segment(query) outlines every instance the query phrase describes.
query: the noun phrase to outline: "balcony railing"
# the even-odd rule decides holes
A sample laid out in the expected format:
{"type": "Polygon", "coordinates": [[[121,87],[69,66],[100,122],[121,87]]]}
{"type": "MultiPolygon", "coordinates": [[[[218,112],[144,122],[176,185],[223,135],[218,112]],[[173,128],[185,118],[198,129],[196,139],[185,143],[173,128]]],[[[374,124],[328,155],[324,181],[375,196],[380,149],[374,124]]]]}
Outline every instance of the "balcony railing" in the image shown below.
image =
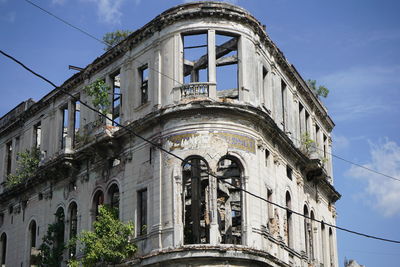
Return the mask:
{"type": "Polygon", "coordinates": [[[210,85],[214,85],[214,83],[202,82],[192,82],[194,83],[185,84],[180,87],[179,86],[181,93],[181,98],[200,97],[208,97],[209,95],[209,91],[210,85]]]}

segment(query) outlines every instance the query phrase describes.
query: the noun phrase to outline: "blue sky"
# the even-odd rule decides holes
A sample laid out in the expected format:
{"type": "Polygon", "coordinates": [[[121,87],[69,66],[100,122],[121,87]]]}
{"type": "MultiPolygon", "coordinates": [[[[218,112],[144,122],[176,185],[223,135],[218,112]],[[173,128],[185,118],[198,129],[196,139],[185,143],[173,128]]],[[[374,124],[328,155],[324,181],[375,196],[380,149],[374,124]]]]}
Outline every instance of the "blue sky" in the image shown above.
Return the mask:
{"type": "MultiPolygon", "coordinates": [[[[334,143],[334,153],[347,159],[400,179],[400,119],[400,20],[398,14],[400,2],[392,0],[343,0],[329,1],[307,0],[236,0],[231,2],[246,8],[267,27],[267,32],[305,79],[311,78],[331,89],[325,102],[336,125],[333,135],[334,143]]],[[[84,67],[102,53],[103,45],[58,21],[22,0],[0,0],[0,49],[13,55],[57,84],[61,83],[74,73],[67,68],[69,64],[84,67]]],[[[398,226],[400,222],[400,182],[376,175],[339,160],[334,160],[334,173],[335,185],[343,198],[337,202],[338,225],[374,235],[400,240],[398,226]]],[[[119,29],[135,30],[169,7],[185,2],[181,0],[97,0],[43,0],[35,2],[101,39],[104,33],[119,29]]],[[[0,57],[0,80],[1,84],[0,117],[26,98],[32,97],[37,100],[52,88],[4,57],[0,57]]],[[[400,253],[400,246],[359,237],[338,231],[339,262],[342,267],[344,257],[355,259],[368,267],[397,266],[400,253]]]]}

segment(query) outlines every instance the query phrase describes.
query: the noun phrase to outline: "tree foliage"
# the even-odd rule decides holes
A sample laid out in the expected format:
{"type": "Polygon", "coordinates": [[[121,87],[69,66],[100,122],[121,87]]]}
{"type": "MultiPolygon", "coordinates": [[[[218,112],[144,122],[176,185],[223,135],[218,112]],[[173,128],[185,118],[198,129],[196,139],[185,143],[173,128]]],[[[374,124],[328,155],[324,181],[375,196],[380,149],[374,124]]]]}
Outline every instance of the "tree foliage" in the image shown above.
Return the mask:
{"type": "Polygon", "coordinates": [[[17,168],[15,174],[8,174],[5,187],[9,188],[21,183],[26,179],[35,175],[38,167],[40,155],[40,150],[37,148],[32,148],[31,150],[27,150],[24,152],[17,153],[17,168]]]}
{"type": "Polygon", "coordinates": [[[64,240],[64,229],[65,231],[64,218],[65,218],[63,210],[58,210],[56,214],[57,221],[53,223],[48,225],[47,233],[42,240],[43,242],[39,248],[40,252],[39,257],[40,255],[39,266],[44,267],[56,267],[60,266],[63,258],[63,252],[66,247],[64,240]]]}
{"type": "Polygon", "coordinates": [[[327,97],[329,93],[329,89],[323,85],[319,85],[317,89],[316,80],[314,80],[308,79],[307,82],[308,87],[318,96],[321,96],[325,98],[327,97]]]}
{"type": "Polygon", "coordinates": [[[309,133],[305,132],[307,133],[302,134],[301,137],[301,149],[308,157],[315,149],[315,141],[310,137],[309,133]]]}
{"type": "Polygon", "coordinates": [[[92,83],[91,84],[84,87],[84,92],[90,96],[92,97],[92,103],[94,107],[104,114],[107,112],[111,104],[109,97],[110,91],[111,90],[110,86],[106,84],[104,80],[100,79],[98,79],[92,83]]]}
{"type": "Polygon", "coordinates": [[[95,230],[91,231],[84,231],[75,239],[73,239],[70,245],[71,247],[76,246],[77,242],[81,243],[82,247],[81,251],[82,251],[84,255],[82,259],[74,259],[69,261],[69,266],[78,266],[81,264],[86,267],[94,266],[98,263],[117,264],[130,257],[136,252],[137,248],[135,244],[131,240],[134,233],[134,227],[132,223],[124,223],[119,220],[117,214],[117,209],[101,205],[99,208],[99,214],[96,221],[93,226],[95,230]]]}
{"type": "Polygon", "coordinates": [[[106,51],[107,51],[130,35],[132,32],[128,30],[117,30],[113,32],[109,32],[103,35],[103,41],[108,44],[104,49],[106,51]]]}

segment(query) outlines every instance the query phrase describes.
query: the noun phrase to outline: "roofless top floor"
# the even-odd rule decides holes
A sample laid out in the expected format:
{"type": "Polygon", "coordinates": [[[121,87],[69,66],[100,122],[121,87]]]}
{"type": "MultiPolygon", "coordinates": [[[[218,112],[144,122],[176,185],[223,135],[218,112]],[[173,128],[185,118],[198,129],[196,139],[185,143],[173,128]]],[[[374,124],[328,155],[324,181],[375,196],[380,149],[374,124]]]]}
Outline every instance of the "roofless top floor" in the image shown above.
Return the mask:
{"type": "MultiPolygon", "coordinates": [[[[10,112],[1,119],[0,139],[3,155],[7,155],[6,150],[29,148],[40,145],[47,158],[62,151],[70,151],[74,149],[82,136],[95,134],[97,126],[107,124],[112,127],[117,125],[109,120],[100,119],[96,113],[83,106],[80,102],[92,103],[92,98],[85,92],[84,87],[100,79],[111,87],[108,93],[110,105],[107,109],[110,118],[125,126],[157,111],[169,109],[177,105],[186,105],[196,101],[205,101],[227,103],[234,105],[255,107],[270,116],[281,130],[289,135],[296,145],[300,145],[300,138],[306,133],[324,149],[330,141],[329,135],[334,125],[323,105],[307,86],[302,78],[270,39],[261,24],[244,9],[226,3],[206,2],[197,2],[177,6],[164,12],[88,65],[84,70],[74,75],[61,86],[73,94],[80,100],[72,99],[56,89],[34,104],[25,105],[24,111],[10,112]]],[[[12,170],[12,158],[7,171],[7,163],[3,164],[3,174],[12,170]]]]}

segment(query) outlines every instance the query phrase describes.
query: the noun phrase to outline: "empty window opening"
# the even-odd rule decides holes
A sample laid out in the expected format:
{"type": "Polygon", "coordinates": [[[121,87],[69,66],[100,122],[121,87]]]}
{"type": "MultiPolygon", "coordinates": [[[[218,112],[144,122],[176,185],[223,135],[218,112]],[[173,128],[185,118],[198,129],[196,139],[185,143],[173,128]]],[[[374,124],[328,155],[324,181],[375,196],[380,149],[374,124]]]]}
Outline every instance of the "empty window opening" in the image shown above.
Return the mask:
{"type": "Polygon", "coordinates": [[[61,147],[63,150],[66,146],[66,141],[68,133],[68,128],[69,116],[69,112],[68,107],[66,107],[62,109],[62,119],[61,140],[61,147]]]}
{"type": "Polygon", "coordinates": [[[93,219],[94,219],[93,221],[97,220],[97,219],[99,215],[99,206],[104,204],[104,195],[102,191],[100,190],[96,192],[94,197],[93,200],[93,215],[94,215],[93,219]]]}
{"type": "Polygon", "coordinates": [[[119,189],[117,185],[118,184],[114,184],[109,188],[108,193],[109,203],[111,207],[115,209],[117,211],[117,215],[119,218],[119,212],[120,198],[120,194],[119,189]]]}
{"type": "Polygon", "coordinates": [[[270,153],[268,149],[265,149],[265,166],[268,166],[268,164],[270,153]]]}
{"type": "Polygon", "coordinates": [[[18,137],[15,137],[15,143],[14,147],[15,155],[15,160],[18,161],[18,152],[21,152],[19,151],[20,149],[20,136],[16,136],[18,137]]]}
{"type": "Polygon", "coordinates": [[[74,122],[73,120],[74,126],[74,143],[78,142],[77,141],[77,136],[79,135],[80,125],[80,106],[81,108],[80,101],[78,100],[74,102],[74,108],[73,106],[74,112],[74,122]]]}
{"type": "MultiPolygon", "coordinates": [[[[74,202],[70,204],[69,211],[69,241],[77,236],[78,217],[77,214],[77,204],[74,202]]],[[[69,258],[75,258],[76,254],[76,245],[74,245],[69,248],[69,258]]]]}
{"type": "Polygon", "coordinates": [[[11,174],[12,168],[12,162],[13,152],[12,141],[8,141],[10,142],[6,143],[6,175],[7,175],[11,174]]]}
{"type": "Polygon", "coordinates": [[[222,34],[216,33],[216,45],[215,49],[216,61],[216,70],[217,92],[217,96],[221,98],[225,98],[238,99],[238,37],[222,34]]]}
{"type": "Polygon", "coordinates": [[[315,259],[314,238],[314,222],[315,216],[313,211],[311,211],[310,214],[310,218],[311,218],[309,223],[310,227],[309,238],[310,256],[310,259],[313,260],[315,259]]]}
{"type": "Polygon", "coordinates": [[[183,35],[183,75],[185,84],[196,82],[209,82],[208,75],[208,33],[198,33],[196,34],[183,35]]]}
{"type": "Polygon", "coordinates": [[[286,171],[287,179],[288,177],[291,181],[292,180],[293,170],[288,164],[286,167],[286,171]]]}
{"type": "Polygon", "coordinates": [[[292,247],[292,243],[293,227],[291,205],[291,197],[289,192],[286,192],[286,211],[285,226],[285,230],[286,244],[289,246],[287,247],[292,247]]]}
{"type": "Polygon", "coordinates": [[[36,260],[36,256],[38,255],[38,251],[36,249],[36,242],[37,228],[35,220],[30,223],[29,230],[29,253],[30,265],[34,265],[38,263],[34,260],[36,260]]]}
{"type": "Polygon", "coordinates": [[[304,112],[304,108],[302,104],[300,102],[299,104],[299,112],[298,116],[299,114],[298,120],[299,118],[299,129],[300,135],[304,134],[305,128],[305,122],[303,120],[304,112]]]}
{"type": "Polygon", "coordinates": [[[309,260],[311,259],[311,242],[310,244],[311,231],[312,231],[310,222],[308,209],[306,205],[304,207],[304,213],[303,213],[305,217],[304,218],[304,239],[306,255],[307,255],[309,260]]]}
{"type": "Polygon", "coordinates": [[[59,207],[56,212],[55,214],[56,224],[57,222],[57,227],[59,227],[58,231],[55,234],[55,247],[59,247],[64,245],[64,241],[65,223],[65,216],[64,209],[61,207],[59,207]]]}
{"type": "Polygon", "coordinates": [[[325,224],[322,220],[321,225],[321,250],[322,262],[325,266],[326,262],[326,254],[325,256],[326,250],[326,237],[325,224]]]}
{"type": "Polygon", "coordinates": [[[328,144],[327,140],[327,136],[323,135],[323,155],[326,160],[327,158],[327,148],[328,144]]]}
{"type": "Polygon", "coordinates": [[[200,158],[195,157],[185,160],[183,167],[183,202],[184,242],[186,244],[200,244],[209,243],[210,215],[210,190],[208,173],[208,166],[206,162],[200,158]]]}
{"type": "Polygon", "coordinates": [[[282,80],[281,81],[281,103],[282,121],[284,131],[286,127],[285,125],[286,123],[285,116],[286,118],[285,110],[286,106],[287,92],[286,87],[287,87],[286,83],[282,80]]]}
{"type": "Polygon", "coordinates": [[[242,230],[242,208],[243,198],[241,189],[242,187],[242,170],[237,160],[233,158],[222,158],[219,162],[217,172],[218,177],[217,196],[217,211],[220,235],[221,235],[221,243],[230,244],[241,244],[242,230]]]}
{"type": "Polygon", "coordinates": [[[33,142],[34,142],[33,147],[40,149],[41,143],[41,122],[40,122],[35,125],[34,124],[34,129],[33,133],[34,131],[33,142]]]}
{"type": "Polygon", "coordinates": [[[334,251],[334,241],[332,228],[329,228],[329,250],[330,266],[335,266],[334,263],[335,265],[334,256],[335,258],[334,251]]]}
{"type": "Polygon", "coordinates": [[[310,133],[309,130],[310,117],[309,113],[305,110],[305,133],[309,133],[308,134],[310,133]]]}
{"type": "Polygon", "coordinates": [[[119,72],[112,77],[113,86],[112,97],[112,117],[113,121],[111,125],[116,126],[116,123],[120,124],[121,104],[121,76],[119,72]]]}
{"type": "Polygon", "coordinates": [[[4,232],[1,236],[0,240],[1,250],[0,249],[1,255],[1,266],[5,266],[6,262],[7,245],[7,236],[4,232]]]}
{"type": "Polygon", "coordinates": [[[148,86],[149,72],[148,67],[149,66],[145,65],[140,68],[139,69],[140,81],[141,99],[141,104],[144,104],[148,102],[148,86]]]}
{"type": "Polygon", "coordinates": [[[147,226],[148,228],[147,221],[147,189],[145,189],[138,192],[138,235],[146,235],[147,233],[147,226]]]}
{"type": "Polygon", "coordinates": [[[316,133],[315,138],[315,144],[317,149],[321,148],[320,147],[319,139],[320,131],[320,127],[317,125],[315,125],[315,135],[316,133]]]}
{"type": "Polygon", "coordinates": [[[267,196],[268,204],[267,202],[268,213],[268,217],[267,224],[270,231],[271,231],[272,226],[274,218],[273,205],[271,204],[272,202],[272,189],[267,189],[267,196]]]}

